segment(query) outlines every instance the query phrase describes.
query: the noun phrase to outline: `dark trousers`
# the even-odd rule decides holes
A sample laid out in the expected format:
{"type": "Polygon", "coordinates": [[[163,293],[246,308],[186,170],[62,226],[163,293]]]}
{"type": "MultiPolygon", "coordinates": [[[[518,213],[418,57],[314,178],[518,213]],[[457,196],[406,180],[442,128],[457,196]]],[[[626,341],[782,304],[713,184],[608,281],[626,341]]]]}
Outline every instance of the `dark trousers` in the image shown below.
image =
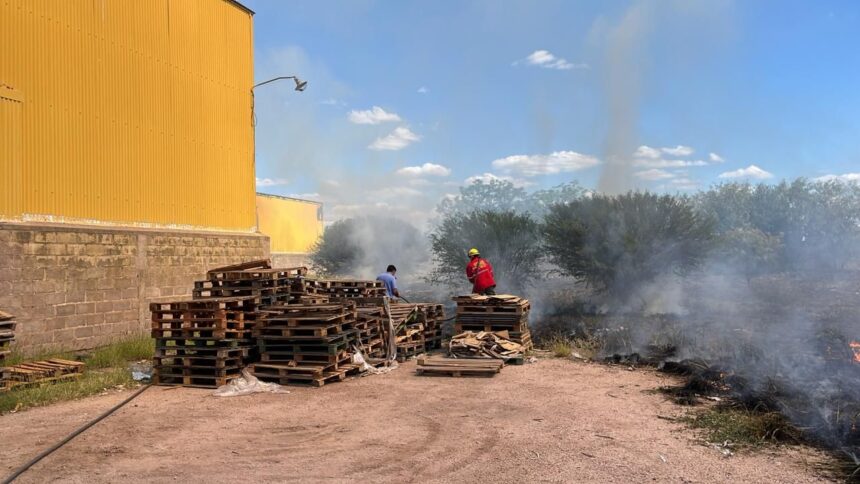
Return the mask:
{"type": "Polygon", "coordinates": [[[488,288],[487,288],[481,293],[479,294],[483,295],[488,296],[496,295],[495,288],[497,286],[492,286],[488,288]]]}

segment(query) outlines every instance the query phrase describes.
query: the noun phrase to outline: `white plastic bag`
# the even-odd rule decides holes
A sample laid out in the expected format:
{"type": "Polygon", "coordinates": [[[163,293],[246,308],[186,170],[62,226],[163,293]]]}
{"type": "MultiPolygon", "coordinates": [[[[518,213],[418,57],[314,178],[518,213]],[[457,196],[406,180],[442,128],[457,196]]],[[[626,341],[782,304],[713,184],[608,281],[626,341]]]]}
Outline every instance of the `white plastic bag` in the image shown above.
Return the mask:
{"type": "Polygon", "coordinates": [[[221,397],[226,397],[246,395],[257,393],[290,393],[284,387],[276,383],[271,383],[263,382],[256,378],[247,368],[242,370],[242,376],[232,380],[216,389],[213,395],[221,397]]]}

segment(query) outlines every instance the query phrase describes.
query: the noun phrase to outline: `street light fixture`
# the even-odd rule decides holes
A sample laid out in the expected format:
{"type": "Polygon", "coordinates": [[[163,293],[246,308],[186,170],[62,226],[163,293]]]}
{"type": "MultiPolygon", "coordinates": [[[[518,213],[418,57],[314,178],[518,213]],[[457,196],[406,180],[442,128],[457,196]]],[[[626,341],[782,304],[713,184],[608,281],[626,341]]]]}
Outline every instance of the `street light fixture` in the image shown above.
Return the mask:
{"type": "Polygon", "coordinates": [[[296,85],[295,90],[301,92],[305,90],[307,86],[308,82],[300,80],[297,76],[282,76],[278,77],[264,81],[253,86],[252,89],[260,86],[266,84],[276,81],[284,79],[293,79],[296,85]]]}
{"type": "Polygon", "coordinates": [[[254,96],[255,96],[254,89],[260,86],[280,80],[287,79],[293,79],[295,83],[295,91],[301,92],[305,90],[307,86],[308,82],[307,81],[303,81],[296,76],[280,76],[259,83],[252,86],[251,93],[252,104],[251,108],[252,112],[252,126],[256,126],[256,118],[254,96]]]}

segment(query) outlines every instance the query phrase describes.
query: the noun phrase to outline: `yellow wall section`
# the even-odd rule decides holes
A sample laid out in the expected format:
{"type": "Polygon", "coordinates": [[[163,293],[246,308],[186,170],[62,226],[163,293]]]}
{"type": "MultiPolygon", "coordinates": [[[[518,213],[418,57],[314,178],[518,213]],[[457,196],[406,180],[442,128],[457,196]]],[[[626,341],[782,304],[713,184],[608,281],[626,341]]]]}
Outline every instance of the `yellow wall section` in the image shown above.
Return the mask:
{"type": "Polygon", "coordinates": [[[322,207],[320,203],[261,194],[257,194],[257,204],[259,231],[270,237],[272,253],[304,253],[309,252],[323,232],[322,207]]]}
{"type": "Polygon", "coordinates": [[[17,218],[201,227],[248,231],[255,226],[253,139],[250,90],[253,83],[252,14],[225,0],[0,0],[0,88],[14,91],[14,96],[0,94],[0,216],[17,218]],[[17,175],[20,191],[11,194],[9,172],[17,175]],[[19,140],[19,147],[6,144],[10,140],[19,140]]]}

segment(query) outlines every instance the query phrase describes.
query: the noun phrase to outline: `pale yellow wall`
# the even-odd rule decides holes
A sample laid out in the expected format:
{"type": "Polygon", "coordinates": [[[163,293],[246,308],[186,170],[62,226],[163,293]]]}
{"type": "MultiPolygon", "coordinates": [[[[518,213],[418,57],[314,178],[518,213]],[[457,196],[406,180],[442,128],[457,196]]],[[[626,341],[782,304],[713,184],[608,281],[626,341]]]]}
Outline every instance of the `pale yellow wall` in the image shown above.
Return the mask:
{"type": "Polygon", "coordinates": [[[252,13],[226,0],[0,0],[0,216],[13,219],[104,222],[217,228],[250,231],[255,225],[253,138],[251,111],[253,74],[252,13]]]}
{"type": "Polygon", "coordinates": [[[304,253],[309,252],[323,232],[322,207],[320,203],[261,194],[257,194],[257,206],[259,231],[270,237],[272,253],[304,253]]]}

